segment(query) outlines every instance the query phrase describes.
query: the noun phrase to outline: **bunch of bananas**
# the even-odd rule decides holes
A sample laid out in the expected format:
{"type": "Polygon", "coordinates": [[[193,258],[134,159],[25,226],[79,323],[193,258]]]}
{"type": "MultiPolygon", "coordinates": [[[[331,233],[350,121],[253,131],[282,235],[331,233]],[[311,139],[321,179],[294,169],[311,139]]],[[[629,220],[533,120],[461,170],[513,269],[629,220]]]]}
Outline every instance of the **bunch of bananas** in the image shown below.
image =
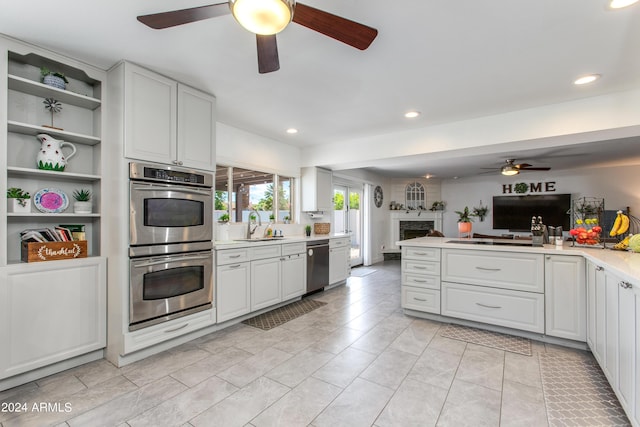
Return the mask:
{"type": "Polygon", "coordinates": [[[633,235],[631,234],[630,234],[621,241],[617,243],[613,246],[613,249],[618,250],[625,250],[628,248],[630,240],[633,235]]]}
{"type": "Polygon", "coordinates": [[[627,232],[629,228],[630,222],[630,218],[626,215],[621,211],[621,210],[617,211],[617,216],[615,220],[612,228],[610,232],[610,236],[619,236],[627,232]]]}

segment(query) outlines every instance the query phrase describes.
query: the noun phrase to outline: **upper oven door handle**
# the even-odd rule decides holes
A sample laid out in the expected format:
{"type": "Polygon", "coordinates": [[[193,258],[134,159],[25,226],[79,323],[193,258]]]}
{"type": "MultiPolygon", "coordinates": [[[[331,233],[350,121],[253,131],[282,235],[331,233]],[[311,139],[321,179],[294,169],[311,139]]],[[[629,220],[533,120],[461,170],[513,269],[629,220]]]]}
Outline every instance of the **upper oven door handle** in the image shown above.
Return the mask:
{"type": "Polygon", "coordinates": [[[133,187],[133,190],[140,191],[173,191],[185,193],[189,193],[201,195],[211,195],[211,189],[200,189],[196,188],[179,186],[175,185],[138,185],[133,187]]]}
{"type": "Polygon", "coordinates": [[[190,256],[172,257],[168,257],[162,260],[148,261],[133,264],[133,268],[138,268],[152,266],[161,264],[181,262],[187,261],[202,260],[208,260],[212,256],[201,255],[197,256],[190,256]]]}

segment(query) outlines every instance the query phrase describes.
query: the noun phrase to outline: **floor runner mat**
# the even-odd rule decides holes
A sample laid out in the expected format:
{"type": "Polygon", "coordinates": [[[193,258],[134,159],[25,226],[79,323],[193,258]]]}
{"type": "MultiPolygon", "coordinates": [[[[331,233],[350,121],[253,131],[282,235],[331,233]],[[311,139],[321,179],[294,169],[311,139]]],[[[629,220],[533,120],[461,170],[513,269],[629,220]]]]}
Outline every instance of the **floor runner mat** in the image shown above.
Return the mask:
{"type": "Polygon", "coordinates": [[[530,340],[526,338],[473,328],[459,325],[449,324],[441,329],[440,335],[444,337],[497,349],[530,356],[532,355],[531,344],[530,340]]]}
{"type": "Polygon", "coordinates": [[[326,305],[327,303],[311,299],[303,299],[287,305],[245,320],[242,323],[264,330],[269,330],[283,324],[300,316],[310,312],[322,306],[326,305]]]}

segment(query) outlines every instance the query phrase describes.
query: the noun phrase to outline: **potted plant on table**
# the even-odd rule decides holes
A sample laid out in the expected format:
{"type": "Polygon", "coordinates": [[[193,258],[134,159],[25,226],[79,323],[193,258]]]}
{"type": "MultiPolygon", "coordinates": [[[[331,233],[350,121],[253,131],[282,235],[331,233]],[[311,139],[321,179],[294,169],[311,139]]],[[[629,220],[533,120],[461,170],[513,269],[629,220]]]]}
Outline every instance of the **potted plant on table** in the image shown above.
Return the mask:
{"type": "Polygon", "coordinates": [[[59,72],[54,72],[50,70],[46,67],[41,67],[40,70],[43,81],[44,84],[60,89],[65,90],[66,86],[69,82],[64,74],[59,72]]]}
{"type": "Polygon", "coordinates": [[[29,192],[24,191],[20,188],[13,187],[7,189],[7,212],[12,213],[29,213],[31,209],[29,202],[30,196],[29,192]]]}
{"type": "Polygon", "coordinates": [[[471,238],[472,223],[474,214],[470,212],[468,207],[466,205],[463,211],[454,211],[459,216],[458,221],[458,230],[460,236],[465,235],[471,238]]]}
{"type": "Polygon", "coordinates": [[[76,201],[74,203],[74,213],[83,214],[87,214],[92,212],[91,195],[91,191],[86,189],[79,190],[73,190],[73,197],[76,201]]]}
{"type": "Polygon", "coordinates": [[[307,237],[310,237],[311,236],[311,232],[312,228],[311,225],[306,225],[305,228],[305,233],[307,237]]]}

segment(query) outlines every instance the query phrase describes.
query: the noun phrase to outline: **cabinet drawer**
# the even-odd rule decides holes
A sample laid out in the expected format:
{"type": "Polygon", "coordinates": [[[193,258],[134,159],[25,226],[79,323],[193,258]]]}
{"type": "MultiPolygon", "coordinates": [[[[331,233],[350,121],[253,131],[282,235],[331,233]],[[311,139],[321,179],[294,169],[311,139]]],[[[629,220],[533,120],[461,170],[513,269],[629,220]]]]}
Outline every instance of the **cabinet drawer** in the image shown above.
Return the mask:
{"type": "Polygon", "coordinates": [[[535,293],[499,289],[442,282],[442,315],[465,319],[517,329],[535,332],[544,333],[544,295],[535,293]]]}
{"type": "Polygon", "coordinates": [[[449,282],[466,283],[492,287],[543,293],[544,289],[544,260],[542,254],[515,253],[510,252],[450,250],[444,249],[442,256],[442,280],[449,282]]]}
{"type": "Polygon", "coordinates": [[[125,333],[124,338],[124,354],[128,354],[151,346],[186,334],[211,325],[216,324],[216,309],[210,309],[164,323],[146,328],[133,332],[125,333]]]}
{"type": "Polygon", "coordinates": [[[440,291],[440,280],[439,276],[430,276],[422,274],[403,273],[402,278],[402,285],[406,285],[415,287],[435,289],[440,291]]]}
{"type": "Polygon", "coordinates": [[[408,309],[431,313],[440,314],[440,291],[436,290],[425,289],[406,286],[402,286],[401,299],[402,307],[408,309]]]}
{"type": "Polygon", "coordinates": [[[336,239],[330,239],[329,243],[329,247],[331,248],[335,248],[349,246],[350,242],[350,238],[338,238],[336,239]]]}
{"type": "Polygon", "coordinates": [[[431,248],[409,247],[402,247],[402,259],[410,259],[430,261],[440,261],[441,257],[441,250],[438,248],[431,248]]]}
{"type": "Polygon", "coordinates": [[[248,248],[238,248],[240,249],[226,250],[220,250],[216,251],[216,265],[224,265],[234,263],[244,262],[249,260],[249,252],[248,248]]]}
{"type": "Polygon", "coordinates": [[[305,242],[301,242],[299,243],[295,243],[283,244],[282,247],[282,252],[281,250],[282,255],[290,255],[294,254],[305,253],[306,251],[306,244],[305,242]]]}
{"type": "Polygon", "coordinates": [[[408,260],[402,259],[402,273],[410,273],[414,274],[423,275],[440,276],[440,263],[436,262],[424,261],[412,260],[408,260]]]}
{"type": "Polygon", "coordinates": [[[252,261],[255,260],[270,258],[275,257],[279,257],[281,254],[281,245],[266,245],[264,246],[259,246],[250,248],[250,256],[252,261]]]}

